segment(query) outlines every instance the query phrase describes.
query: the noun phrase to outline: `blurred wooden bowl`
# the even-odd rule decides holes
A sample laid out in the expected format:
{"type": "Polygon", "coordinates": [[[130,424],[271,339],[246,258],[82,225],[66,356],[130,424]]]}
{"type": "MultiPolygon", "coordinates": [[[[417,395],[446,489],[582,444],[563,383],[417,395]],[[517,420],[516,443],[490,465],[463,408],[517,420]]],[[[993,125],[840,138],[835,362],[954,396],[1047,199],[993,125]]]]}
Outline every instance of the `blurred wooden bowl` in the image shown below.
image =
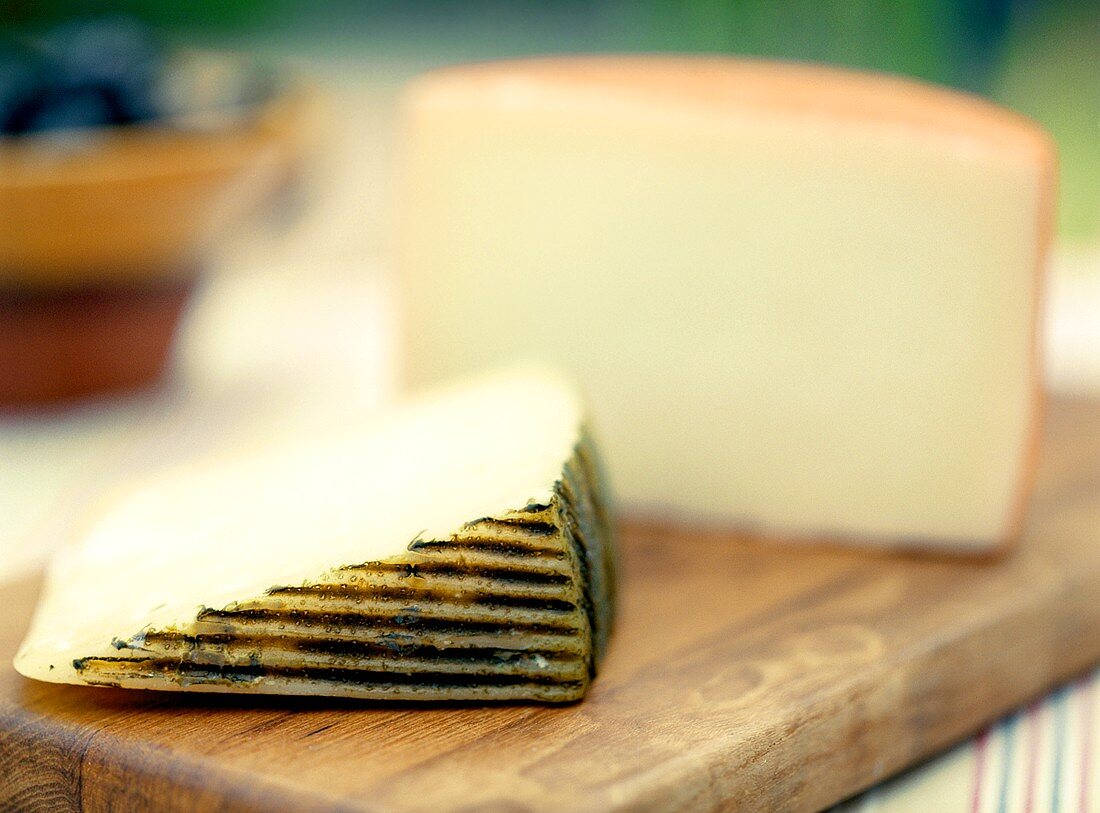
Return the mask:
{"type": "Polygon", "coordinates": [[[299,87],[283,89],[222,126],[179,127],[169,122],[0,139],[0,319],[7,324],[0,331],[0,405],[21,406],[150,383],[163,371],[174,330],[207,250],[219,239],[234,231],[288,180],[300,156],[303,142],[301,120],[309,94],[299,87]]]}

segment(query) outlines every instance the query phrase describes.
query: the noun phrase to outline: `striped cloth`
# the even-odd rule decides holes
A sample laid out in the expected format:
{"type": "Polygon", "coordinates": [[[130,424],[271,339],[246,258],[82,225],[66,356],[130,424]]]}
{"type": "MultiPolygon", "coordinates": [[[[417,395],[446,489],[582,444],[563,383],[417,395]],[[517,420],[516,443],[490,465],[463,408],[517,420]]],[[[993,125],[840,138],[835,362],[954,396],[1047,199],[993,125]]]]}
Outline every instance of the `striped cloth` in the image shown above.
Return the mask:
{"type": "Polygon", "coordinates": [[[841,813],[927,813],[1083,813],[1100,810],[1100,778],[1096,773],[1094,748],[1100,733],[1100,717],[1096,712],[1100,670],[1074,684],[1063,686],[1043,700],[1000,721],[970,741],[833,809],[841,813]]]}

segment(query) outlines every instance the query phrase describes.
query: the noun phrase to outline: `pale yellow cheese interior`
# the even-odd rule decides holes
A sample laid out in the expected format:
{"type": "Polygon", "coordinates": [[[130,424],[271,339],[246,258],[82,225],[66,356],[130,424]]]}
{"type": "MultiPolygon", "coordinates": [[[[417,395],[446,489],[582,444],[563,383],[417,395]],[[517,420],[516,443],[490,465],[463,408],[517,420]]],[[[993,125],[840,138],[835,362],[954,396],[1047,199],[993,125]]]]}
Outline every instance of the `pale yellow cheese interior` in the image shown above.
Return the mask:
{"type": "Polygon", "coordinates": [[[442,71],[415,84],[407,96],[401,254],[407,369],[414,385],[520,358],[550,360],[578,377],[588,393],[623,502],[662,514],[711,519],[781,535],[816,536],[972,550],[998,546],[1017,530],[1037,423],[1035,324],[1052,167],[1049,145],[1031,124],[982,102],[908,83],[817,69],[711,60],[606,59],[503,63],[442,71]]]}
{"type": "MultiPolygon", "coordinates": [[[[51,566],[32,626],[14,664],[23,675],[56,682],[85,682],[73,660],[117,656],[124,642],[139,641],[144,630],[189,629],[202,608],[220,608],[262,596],[272,587],[315,582],[335,568],[408,556],[412,540],[446,539],[470,522],[533,505],[552,505],[563,468],[580,441],[582,411],[572,390],[551,374],[518,372],[445,389],[402,406],[353,432],[344,430],[289,447],[276,441],[271,449],[208,462],[145,483],[114,498],[93,521],[86,536],[58,555],[51,566]]],[[[149,688],[172,688],[148,680],[149,688]]]]}

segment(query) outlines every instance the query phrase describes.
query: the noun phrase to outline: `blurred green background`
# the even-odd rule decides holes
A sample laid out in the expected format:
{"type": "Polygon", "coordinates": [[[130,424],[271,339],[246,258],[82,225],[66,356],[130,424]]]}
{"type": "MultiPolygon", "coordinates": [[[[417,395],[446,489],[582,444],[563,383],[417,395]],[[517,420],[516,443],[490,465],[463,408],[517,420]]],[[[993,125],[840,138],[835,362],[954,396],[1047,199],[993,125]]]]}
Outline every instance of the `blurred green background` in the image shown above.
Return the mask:
{"type": "Polygon", "coordinates": [[[431,66],[447,62],[542,53],[590,51],[672,51],[742,54],[821,61],[899,73],[980,93],[1040,120],[1052,133],[1060,146],[1062,165],[1059,234],[1065,242],[1100,240],[1100,2],[1093,0],[769,0],[516,0],[512,2],[419,0],[293,2],[289,0],[205,0],[184,3],[161,0],[91,0],[0,0],[4,27],[33,30],[68,18],[122,12],[147,20],[181,43],[251,48],[268,54],[345,59],[368,54],[371,64],[431,66]]]}

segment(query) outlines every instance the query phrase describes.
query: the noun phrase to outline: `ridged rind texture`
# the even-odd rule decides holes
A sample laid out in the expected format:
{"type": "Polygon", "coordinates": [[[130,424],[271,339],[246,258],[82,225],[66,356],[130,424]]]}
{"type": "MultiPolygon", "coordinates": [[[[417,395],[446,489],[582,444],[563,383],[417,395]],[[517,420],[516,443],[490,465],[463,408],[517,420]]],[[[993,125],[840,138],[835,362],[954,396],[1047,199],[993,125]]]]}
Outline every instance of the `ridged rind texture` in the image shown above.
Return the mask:
{"type": "Polygon", "coordinates": [[[473,518],[445,539],[420,538],[410,541],[408,553],[387,560],[340,565],[306,584],[273,586],[262,595],[217,608],[201,608],[192,623],[182,628],[141,630],[114,643],[117,656],[77,658],[72,665],[86,683],[133,688],[338,696],[380,700],[569,702],[584,696],[607,645],[613,616],[615,560],[612,523],[601,467],[589,435],[583,433],[547,504],[530,504],[487,517],[473,518]]]}

